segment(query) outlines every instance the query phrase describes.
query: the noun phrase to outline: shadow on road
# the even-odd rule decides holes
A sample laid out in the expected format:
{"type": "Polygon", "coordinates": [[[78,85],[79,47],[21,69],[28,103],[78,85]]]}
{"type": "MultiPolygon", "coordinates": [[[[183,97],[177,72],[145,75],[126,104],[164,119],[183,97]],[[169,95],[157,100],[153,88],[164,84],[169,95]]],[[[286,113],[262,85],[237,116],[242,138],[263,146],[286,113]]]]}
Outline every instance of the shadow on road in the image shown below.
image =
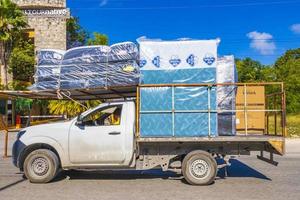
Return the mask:
{"type": "Polygon", "coordinates": [[[95,180],[100,179],[107,180],[109,179],[114,180],[112,179],[121,180],[143,179],[153,179],[158,178],[167,179],[172,178],[176,179],[181,177],[182,176],[172,172],[162,172],[164,171],[153,169],[155,170],[143,170],[145,171],[139,170],[116,170],[102,171],[96,170],[98,171],[75,170],[71,170],[60,173],[60,174],[55,181],[58,181],[67,178],[68,176],[70,180],[83,179],[91,179],[95,180]]]}
{"type": "Polygon", "coordinates": [[[18,180],[14,182],[0,188],[0,192],[4,190],[14,186],[26,180],[27,179],[21,179],[19,180],[18,180]]]}
{"type": "MultiPolygon", "coordinates": [[[[231,166],[229,167],[227,167],[227,177],[250,177],[267,180],[272,180],[266,176],[255,169],[238,160],[234,159],[230,159],[231,166]]],[[[218,175],[221,178],[225,178],[225,170],[224,168],[219,170],[218,175]]]]}
{"type": "MultiPolygon", "coordinates": [[[[136,171],[137,170],[120,170],[102,171],[96,170],[98,171],[84,170],[71,170],[60,173],[60,175],[53,181],[59,181],[68,177],[71,180],[81,179],[92,180],[102,179],[103,180],[114,180],[112,179],[121,180],[144,179],[154,179],[158,178],[165,179],[175,179],[173,180],[183,179],[182,175],[177,174],[172,172],[164,172],[158,169],[152,170],[143,170],[145,171],[140,170],[136,171]]],[[[227,168],[227,177],[250,177],[267,180],[272,180],[266,176],[253,168],[235,159],[230,159],[231,166],[227,168]]],[[[220,169],[217,175],[220,178],[225,178],[225,169],[220,169]]]]}

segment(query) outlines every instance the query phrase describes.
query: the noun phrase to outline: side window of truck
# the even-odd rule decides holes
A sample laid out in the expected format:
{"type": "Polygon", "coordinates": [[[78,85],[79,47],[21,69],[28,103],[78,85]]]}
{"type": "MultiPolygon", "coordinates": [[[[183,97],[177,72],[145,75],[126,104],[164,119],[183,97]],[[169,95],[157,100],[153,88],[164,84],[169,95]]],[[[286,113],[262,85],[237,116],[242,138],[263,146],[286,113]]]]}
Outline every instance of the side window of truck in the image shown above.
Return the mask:
{"type": "Polygon", "coordinates": [[[99,109],[87,115],[83,120],[83,124],[86,126],[107,126],[120,125],[121,121],[122,106],[120,105],[115,105],[113,106],[109,106],[102,108],[99,109]]]}

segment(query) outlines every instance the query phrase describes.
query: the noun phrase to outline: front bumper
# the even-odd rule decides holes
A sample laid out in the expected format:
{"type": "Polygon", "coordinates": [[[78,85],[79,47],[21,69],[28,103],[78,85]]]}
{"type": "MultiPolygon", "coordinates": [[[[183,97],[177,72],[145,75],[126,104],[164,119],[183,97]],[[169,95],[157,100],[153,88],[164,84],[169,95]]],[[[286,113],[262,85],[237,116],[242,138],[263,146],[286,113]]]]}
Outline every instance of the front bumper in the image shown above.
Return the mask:
{"type": "Polygon", "coordinates": [[[21,159],[19,159],[21,154],[25,148],[26,146],[23,142],[18,139],[18,140],[15,141],[13,145],[12,152],[12,161],[14,165],[15,166],[19,168],[20,168],[19,164],[19,160],[21,159]]]}

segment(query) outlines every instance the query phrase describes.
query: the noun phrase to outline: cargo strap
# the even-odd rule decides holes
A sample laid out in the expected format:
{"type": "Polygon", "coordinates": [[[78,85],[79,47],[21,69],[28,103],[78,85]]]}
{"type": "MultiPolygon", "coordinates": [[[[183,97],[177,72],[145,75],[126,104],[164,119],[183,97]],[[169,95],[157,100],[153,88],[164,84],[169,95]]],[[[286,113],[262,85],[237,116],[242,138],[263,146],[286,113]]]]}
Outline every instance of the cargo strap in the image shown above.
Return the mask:
{"type": "Polygon", "coordinates": [[[63,97],[65,97],[70,100],[76,103],[77,104],[78,104],[87,109],[88,109],[88,107],[78,101],[73,99],[74,98],[69,97],[71,96],[71,92],[70,91],[66,91],[67,93],[66,95],[66,93],[59,90],[57,90],[57,98],[61,100],[65,98],[63,97]]]}

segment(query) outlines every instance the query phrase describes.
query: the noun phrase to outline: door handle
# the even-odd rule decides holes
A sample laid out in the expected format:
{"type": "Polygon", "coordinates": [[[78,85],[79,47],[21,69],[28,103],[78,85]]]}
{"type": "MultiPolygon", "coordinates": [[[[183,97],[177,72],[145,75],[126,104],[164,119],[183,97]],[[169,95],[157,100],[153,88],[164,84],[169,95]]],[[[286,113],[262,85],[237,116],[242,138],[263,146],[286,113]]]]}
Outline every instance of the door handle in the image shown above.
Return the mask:
{"type": "Polygon", "coordinates": [[[110,132],[109,135],[118,135],[122,133],[119,132],[113,131],[115,132],[110,132]]]}

